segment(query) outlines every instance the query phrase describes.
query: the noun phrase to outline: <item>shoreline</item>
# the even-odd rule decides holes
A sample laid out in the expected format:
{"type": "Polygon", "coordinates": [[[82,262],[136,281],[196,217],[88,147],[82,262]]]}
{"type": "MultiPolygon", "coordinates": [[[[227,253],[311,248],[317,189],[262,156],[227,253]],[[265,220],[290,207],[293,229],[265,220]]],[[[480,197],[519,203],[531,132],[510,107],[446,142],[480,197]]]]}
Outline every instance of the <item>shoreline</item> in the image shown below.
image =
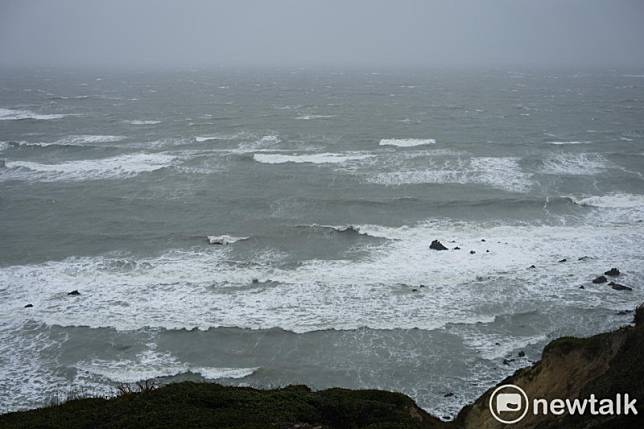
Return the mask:
{"type": "MultiPolygon", "coordinates": [[[[278,389],[259,389],[190,382],[171,383],[158,388],[148,383],[124,387],[120,395],[112,398],[93,398],[73,399],[58,405],[0,415],[0,428],[57,427],[221,427],[255,428],[270,427],[301,429],[346,427],[393,428],[499,428],[505,426],[493,419],[487,405],[495,387],[505,384],[515,384],[522,387],[530,397],[569,398],[585,397],[592,393],[605,398],[621,393],[627,393],[644,403],[644,362],[640,359],[644,348],[644,303],[634,311],[634,324],[586,338],[562,337],[550,342],[544,349],[540,360],[516,372],[488,390],[471,404],[464,406],[453,421],[443,421],[421,409],[413,400],[404,394],[375,390],[330,389],[314,391],[305,386],[290,386],[278,389]]],[[[513,428],[567,428],[642,427],[644,423],[644,408],[641,402],[636,406],[642,415],[600,416],[580,415],[546,416],[528,415],[513,428]]]]}

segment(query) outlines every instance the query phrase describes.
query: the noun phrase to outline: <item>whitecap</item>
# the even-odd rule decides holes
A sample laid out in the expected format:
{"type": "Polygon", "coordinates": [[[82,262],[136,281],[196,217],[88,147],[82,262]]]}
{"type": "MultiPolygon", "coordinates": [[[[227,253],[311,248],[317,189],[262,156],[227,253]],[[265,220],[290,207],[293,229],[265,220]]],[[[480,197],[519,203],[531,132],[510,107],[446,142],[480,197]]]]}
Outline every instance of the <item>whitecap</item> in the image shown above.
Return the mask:
{"type": "Polygon", "coordinates": [[[602,155],[595,153],[561,153],[557,154],[552,154],[546,157],[543,161],[543,166],[541,170],[542,174],[563,175],[594,175],[603,172],[607,167],[608,162],[602,155]]]}
{"type": "Polygon", "coordinates": [[[431,168],[398,171],[375,174],[367,177],[367,181],[388,186],[396,186],[412,184],[465,184],[476,183],[490,186],[513,192],[524,192],[530,189],[532,185],[529,175],[523,172],[519,164],[519,159],[512,157],[475,157],[468,159],[463,159],[436,161],[432,160],[428,162],[431,168]]]}
{"type": "Polygon", "coordinates": [[[154,171],[172,165],[176,157],[165,153],[135,153],[106,158],[85,160],[69,161],[54,164],[50,164],[27,161],[7,161],[5,170],[0,179],[31,180],[47,182],[54,181],[74,181],[128,178],[146,172],[154,171]]]}
{"type": "Polygon", "coordinates": [[[42,147],[53,146],[80,146],[89,144],[118,142],[126,138],[125,136],[105,135],[69,135],[53,142],[36,142],[32,143],[28,142],[20,142],[19,146],[38,146],[42,147]]]}
{"type": "Polygon", "coordinates": [[[161,123],[161,121],[159,120],[127,120],[123,122],[125,122],[132,125],[155,125],[161,123]]]}
{"type": "Polygon", "coordinates": [[[148,344],[149,349],[136,355],[135,360],[119,360],[115,361],[99,359],[94,359],[88,362],[82,362],[77,365],[77,369],[106,378],[110,381],[124,383],[132,383],[140,381],[174,376],[191,372],[202,376],[207,379],[214,380],[219,379],[244,378],[254,373],[259,368],[226,368],[193,366],[179,361],[171,354],[167,352],[158,352],[154,343],[148,344]]]}
{"type": "Polygon", "coordinates": [[[336,115],[327,115],[311,114],[309,115],[302,115],[295,118],[295,119],[300,120],[305,120],[324,119],[328,119],[336,117],[336,115]]]}
{"type": "Polygon", "coordinates": [[[549,141],[548,144],[555,145],[571,145],[588,144],[593,143],[590,141],[549,141]]]}
{"type": "Polygon", "coordinates": [[[232,244],[239,241],[247,240],[250,237],[238,237],[227,235],[213,236],[215,235],[208,235],[207,238],[208,243],[212,245],[225,245],[232,244]]]}
{"type": "Polygon", "coordinates": [[[364,160],[373,156],[368,154],[350,153],[321,153],[294,155],[255,153],[253,156],[254,160],[260,163],[271,164],[296,163],[327,164],[342,164],[350,162],[364,160]]]}
{"type": "Polygon", "coordinates": [[[387,145],[401,147],[411,147],[423,145],[435,144],[437,140],[433,139],[417,139],[409,138],[407,139],[384,139],[380,140],[379,145],[383,146],[387,145]]]}
{"type": "Polygon", "coordinates": [[[26,119],[43,120],[61,119],[70,114],[38,114],[33,112],[29,110],[24,110],[12,109],[0,108],[0,121],[5,120],[22,120],[26,119]]]}

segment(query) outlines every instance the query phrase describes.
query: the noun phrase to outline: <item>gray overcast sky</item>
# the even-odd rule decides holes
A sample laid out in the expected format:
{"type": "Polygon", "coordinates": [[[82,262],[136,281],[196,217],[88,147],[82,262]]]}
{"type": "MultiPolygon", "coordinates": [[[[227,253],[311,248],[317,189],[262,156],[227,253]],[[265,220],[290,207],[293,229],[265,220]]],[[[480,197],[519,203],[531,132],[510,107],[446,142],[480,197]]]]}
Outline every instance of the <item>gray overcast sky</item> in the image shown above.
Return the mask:
{"type": "Polygon", "coordinates": [[[0,65],[115,66],[219,66],[260,65],[280,66],[334,65],[403,67],[414,66],[524,65],[533,66],[563,65],[644,66],[644,0],[376,0],[232,0],[228,1],[96,0],[0,0],[0,65]]]}

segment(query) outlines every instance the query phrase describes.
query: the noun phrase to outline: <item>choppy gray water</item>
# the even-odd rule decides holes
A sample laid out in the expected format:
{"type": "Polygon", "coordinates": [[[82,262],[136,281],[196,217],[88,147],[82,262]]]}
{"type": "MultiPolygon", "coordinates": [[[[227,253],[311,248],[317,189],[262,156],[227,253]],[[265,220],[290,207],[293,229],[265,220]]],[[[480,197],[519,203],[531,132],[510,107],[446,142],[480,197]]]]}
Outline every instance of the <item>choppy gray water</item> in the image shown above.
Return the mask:
{"type": "Polygon", "coordinates": [[[627,323],[633,315],[618,313],[644,300],[644,75],[634,71],[470,72],[193,71],[178,73],[69,73],[43,70],[0,74],[0,213],[0,411],[34,407],[69,389],[110,395],[116,383],[154,377],[169,381],[189,378],[258,386],[304,383],[314,386],[374,387],[406,392],[428,410],[446,418],[514,370],[538,358],[545,343],[563,334],[588,335],[627,323]],[[635,289],[628,293],[589,281],[614,265],[625,273],[617,280],[635,289]],[[227,245],[208,245],[207,235],[246,238],[227,245]],[[428,247],[433,238],[462,250],[432,251],[428,247]],[[76,288],[81,296],[66,295],[76,288]]]}

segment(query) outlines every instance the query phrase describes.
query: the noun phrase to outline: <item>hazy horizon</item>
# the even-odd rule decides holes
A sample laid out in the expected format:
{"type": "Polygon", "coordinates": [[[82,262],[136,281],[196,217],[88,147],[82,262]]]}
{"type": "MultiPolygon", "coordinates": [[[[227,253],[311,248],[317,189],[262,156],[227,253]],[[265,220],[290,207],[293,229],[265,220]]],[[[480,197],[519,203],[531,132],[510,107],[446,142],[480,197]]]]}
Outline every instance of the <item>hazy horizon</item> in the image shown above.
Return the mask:
{"type": "Polygon", "coordinates": [[[451,2],[410,0],[392,2],[359,0],[350,2],[284,0],[269,2],[250,0],[234,2],[166,2],[162,4],[148,0],[133,2],[108,2],[68,0],[56,2],[0,0],[0,67],[37,66],[83,68],[93,67],[132,68],[293,67],[466,68],[511,66],[542,67],[644,67],[644,25],[644,2],[628,0],[615,2],[596,0],[539,1],[503,0],[492,3],[467,0],[451,2]]]}

